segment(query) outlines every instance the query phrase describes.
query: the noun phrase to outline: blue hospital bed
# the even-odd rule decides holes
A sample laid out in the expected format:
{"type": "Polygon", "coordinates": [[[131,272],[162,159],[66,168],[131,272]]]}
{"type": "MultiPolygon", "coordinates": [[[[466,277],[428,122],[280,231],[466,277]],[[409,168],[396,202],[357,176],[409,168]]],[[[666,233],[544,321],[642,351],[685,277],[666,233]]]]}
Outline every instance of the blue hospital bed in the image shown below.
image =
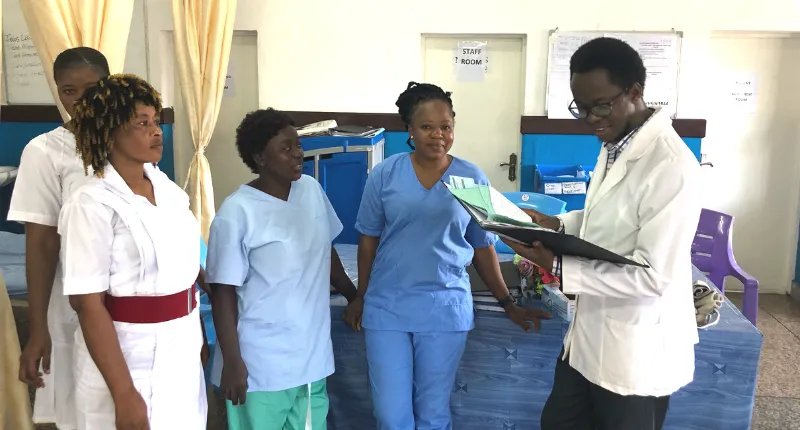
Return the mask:
{"type": "Polygon", "coordinates": [[[25,274],[25,238],[24,234],[17,234],[4,231],[0,231],[0,271],[7,285],[8,295],[13,299],[23,299],[27,297],[27,288],[25,274]]]}

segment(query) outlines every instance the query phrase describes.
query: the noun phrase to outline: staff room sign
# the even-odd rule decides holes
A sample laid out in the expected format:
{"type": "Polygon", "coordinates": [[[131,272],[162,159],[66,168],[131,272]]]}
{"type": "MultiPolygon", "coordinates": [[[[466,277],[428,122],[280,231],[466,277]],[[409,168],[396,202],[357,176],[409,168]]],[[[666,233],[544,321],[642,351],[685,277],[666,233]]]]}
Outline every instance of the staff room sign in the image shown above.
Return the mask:
{"type": "Polygon", "coordinates": [[[480,82],[484,81],[486,72],[488,74],[488,51],[486,42],[476,41],[463,41],[458,43],[458,47],[454,51],[453,55],[454,59],[454,73],[458,81],[467,82],[480,82]]]}

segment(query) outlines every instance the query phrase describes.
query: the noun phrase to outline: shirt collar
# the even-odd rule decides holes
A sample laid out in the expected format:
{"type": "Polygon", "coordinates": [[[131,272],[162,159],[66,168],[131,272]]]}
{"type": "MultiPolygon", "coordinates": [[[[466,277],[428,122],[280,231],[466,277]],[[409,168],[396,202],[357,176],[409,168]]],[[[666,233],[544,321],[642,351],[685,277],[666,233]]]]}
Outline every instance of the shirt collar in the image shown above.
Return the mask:
{"type": "Polygon", "coordinates": [[[616,151],[620,152],[627,147],[629,142],[641,128],[645,126],[655,115],[656,111],[650,107],[651,114],[646,121],[637,127],[632,130],[621,139],[617,141],[613,142],[606,142],[603,144],[607,151],[610,152],[616,151]]]}

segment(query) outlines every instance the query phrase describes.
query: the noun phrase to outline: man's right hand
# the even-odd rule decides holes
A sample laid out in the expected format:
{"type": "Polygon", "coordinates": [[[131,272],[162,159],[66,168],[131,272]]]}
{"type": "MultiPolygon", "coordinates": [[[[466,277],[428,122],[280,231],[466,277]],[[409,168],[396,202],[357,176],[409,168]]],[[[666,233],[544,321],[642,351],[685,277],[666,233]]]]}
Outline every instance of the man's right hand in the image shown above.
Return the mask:
{"type": "Polygon", "coordinates": [[[526,214],[530,216],[533,221],[540,226],[551,230],[558,231],[561,225],[561,222],[558,217],[554,217],[546,215],[542,213],[532,209],[527,209],[523,208],[523,210],[526,214]]]}
{"type": "Polygon", "coordinates": [[[223,366],[220,383],[220,388],[225,395],[226,399],[231,401],[233,406],[244,405],[246,401],[248,371],[245,364],[241,358],[237,360],[223,360],[223,366]]]}
{"type": "Polygon", "coordinates": [[[20,357],[19,376],[19,380],[31,386],[37,388],[44,388],[43,373],[39,371],[40,365],[45,374],[50,374],[50,362],[52,347],[51,338],[47,329],[39,330],[31,335],[20,357]]]}

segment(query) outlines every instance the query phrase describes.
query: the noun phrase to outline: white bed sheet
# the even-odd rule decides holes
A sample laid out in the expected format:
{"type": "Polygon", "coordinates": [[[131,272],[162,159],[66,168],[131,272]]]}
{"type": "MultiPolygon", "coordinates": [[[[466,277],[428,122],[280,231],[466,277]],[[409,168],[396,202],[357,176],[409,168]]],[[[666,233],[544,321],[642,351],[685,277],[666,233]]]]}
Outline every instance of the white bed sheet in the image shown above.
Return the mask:
{"type": "Polygon", "coordinates": [[[25,235],[0,231],[0,271],[7,285],[8,295],[13,298],[25,298],[27,295],[27,289],[25,273],[25,235]]]}

